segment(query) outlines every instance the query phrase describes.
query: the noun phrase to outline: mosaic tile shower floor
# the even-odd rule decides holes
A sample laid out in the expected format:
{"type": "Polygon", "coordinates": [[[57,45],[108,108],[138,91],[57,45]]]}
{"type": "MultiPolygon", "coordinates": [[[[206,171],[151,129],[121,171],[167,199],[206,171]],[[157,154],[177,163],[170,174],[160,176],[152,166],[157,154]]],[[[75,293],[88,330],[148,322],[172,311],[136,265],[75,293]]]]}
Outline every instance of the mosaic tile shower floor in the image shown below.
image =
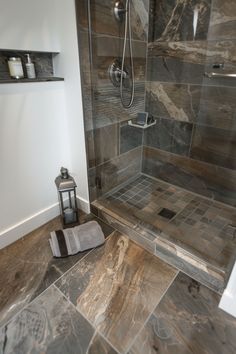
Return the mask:
{"type": "Polygon", "coordinates": [[[168,261],[169,260],[173,266],[178,258],[190,267],[198,268],[201,273],[205,272],[211,279],[212,286],[221,292],[232,269],[236,254],[236,209],[215,201],[200,196],[160,180],[144,175],[140,175],[135,179],[111,192],[92,204],[98,209],[99,216],[105,218],[109,215],[141,234],[143,238],[154,245],[154,252],[168,261]],[[175,261],[170,260],[171,254],[175,256],[175,261]]]}

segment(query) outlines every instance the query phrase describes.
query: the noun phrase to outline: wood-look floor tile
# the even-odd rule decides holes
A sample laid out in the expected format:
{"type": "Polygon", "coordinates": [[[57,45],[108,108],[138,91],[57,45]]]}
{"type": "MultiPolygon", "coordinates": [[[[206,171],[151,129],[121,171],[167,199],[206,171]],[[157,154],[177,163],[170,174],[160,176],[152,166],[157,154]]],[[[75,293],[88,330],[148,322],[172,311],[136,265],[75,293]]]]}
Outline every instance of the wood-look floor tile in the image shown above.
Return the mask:
{"type": "Polygon", "coordinates": [[[65,295],[78,309],[109,341],[117,350],[123,353],[129,348],[134,337],[144,324],[150,314],[176,275],[177,271],[129,240],[127,236],[116,232],[106,241],[105,245],[93,251],[77,265],[57,282],[56,284],[65,295]]]}
{"type": "Polygon", "coordinates": [[[142,331],[138,336],[128,354],[157,354],[155,353],[166,354],[232,354],[236,352],[236,319],[226,313],[218,308],[220,297],[214,292],[180,272],[157,307],[142,331]]]}

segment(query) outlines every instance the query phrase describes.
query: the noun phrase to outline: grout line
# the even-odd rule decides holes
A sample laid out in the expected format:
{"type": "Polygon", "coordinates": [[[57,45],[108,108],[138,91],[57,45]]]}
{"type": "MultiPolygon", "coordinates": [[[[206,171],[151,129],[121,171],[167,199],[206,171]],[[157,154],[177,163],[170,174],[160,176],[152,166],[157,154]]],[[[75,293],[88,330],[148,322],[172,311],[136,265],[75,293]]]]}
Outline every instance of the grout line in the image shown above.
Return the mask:
{"type": "Polygon", "coordinates": [[[193,124],[191,133],[191,137],[188,151],[188,155],[185,157],[190,158],[191,158],[191,153],[193,144],[193,140],[196,132],[196,126],[197,125],[193,124]]]}
{"type": "MultiPolygon", "coordinates": [[[[64,273],[47,287],[39,294],[34,298],[27,303],[14,314],[14,315],[4,322],[3,323],[0,327],[0,329],[4,327],[9,323],[14,320],[14,318],[28,306],[35,302],[38,298],[42,295],[50,288],[54,285],[57,287],[55,284],[58,281],[65,275],[75,267],[79,262],[83,260],[92,252],[97,248],[93,248],[89,251],[71,267],[64,273]]],[[[113,232],[105,239],[105,242],[111,237],[113,232]]],[[[112,227],[111,225],[107,224],[104,220],[100,219],[102,221],[108,225],[108,226],[112,227]]],[[[96,214],[95,217],[97,217],[96,214]]]]}
{"type": "MultiPolygon", "coordinates": [[[[195,273],[192,274],[188,273],[182,269],[178,268],[179,267],[171,263],[170,262],[170,261],[163,258],[158,254],[156,254],[157,244],[156,247],[154,255],[156,257],[163,262],[167,264],[175,269],[180,273],[182,273],[189,277],[195,280],[203,286],[207,287],[207,288],[215,293],[216,293],[221,296],[222,296],[222,294],[219,289],[218,291],[216,288],[210,287],[210,282],[205,281],[203,282],[196,278],[195,273]]],[[[205,272],[198,268],[194,266],[192,267],[196,268],[198,272],[199,270],[203,272],[205,272]]],[[[212,276],[213,278],[215,277],[213,276],[212,276]]],[[[186,262],[188,263],[187,260],[186,262]]],[[[190,265],[192,266],[191,263],[190,265]]],[[[159,252],[161,252],[160,250],[159,252]]]]}
{"type": "Polygon", "coordinates": [[[112,347],[117,353],[117,354],[121,354],[121,352],[117,349],[116,349],[112,343],[108,339],[104,334],[100,332],[101,331],[97,329],[97,333],[112,347]]]}
{"type": "MultiPolygon", "coordinates": [[[[93,36],[94,37],[99,38],[103,39],[101,38],[106,38],[119,40],[123,40],[123,36],[107,34],[105,33],[99,33],[93,30],[91,32],[93,36]]],[[[135,42],[144,44],[146,40],[142,39],[132,38],[132,42],[135,42]]]]}
{"type": "Polygon", "coordinates": [[[153,313],[158,306],[162,300],[173,283],[177,277],[179,273],[179,271],[178,270],[170,283],[163,293],[158,301],[151,312],[150,313],[143,325],[139,330],[136,335],[135,335],[133,340],[128,348],[125,353],[126,354],[128,354],[129,350],[131,349],[137,338],[146,325],[150,318],[153,314],[153,313]]]}
{"type": "Polygon", "coordinates": [[[65,299],[67,302],[71,304],[76,311],[77,312],[84,318],[86,319],[93,328],[95,332],[94,335],[98,333],[116,352],[120,354],[120,353],[112,344],[106,337],[106,336],[99,331],[92,322],[80,309],[76,306],[75,305],[71,300],[67,298],[65,294],[61,291],[61,289],[54,284],[53,284],[54,286],[58,291],[65,299]]]}
{"type": "Polygon", "coordinates": [[[58,278],[51,284],[55,284],[58,281],[70,271],[76,266],[90,254],[95,248],[93,248],[89,251],[70,268],[58,278]]]}
{"type": "Polygon", "coordinates": [[[97,332],[95,329],[94,332],[92,336],[88,345],[88,347],[85,354],[89,354],[89,351],[91,347],[91,345],[93,342],[96,336],[97,332]]]}
{"type": "MultiPolygon", "coordinates": [[[[222,85],[222,84],[220,85],[207,83],[207,82],[203,84],[199,83],[185,82],[176,81],[172,81],[154,80],[149,80],[146,82],[151,82],[151,83],[155,82],[166,85],[179,85],[186,86],[188,85],[193,86],[206,87],[223,88],[230,88],[235,89],[235,86],[233,85],[226,84],[222,85]]],[[[150,59],[155,58],[157,57],[155,56],[149,56],[150,59]]]]}
{"type": "MultiPolygon", "coordinates": [[[[230,209],[236,210],[236,207],[233,206],[222,202],[217,200],[212,197],[212,198],[207,197],[201,194],[199,194],[184,188],[174,184],[153,176],[146,173],[142,172],[143,175],[152,179],[157,180],[161,182],[169,185],[179,189],[183,191],[193,195],[199,198],[210,201],[214,203],[219,204],[230,209]]],[[[155,149],[158,150],[160,149],[155,149]]],[[[191,176],[193,176],[192,174],[191,176]]]]}
{"type": "MultiPolygon", "coordinates": [[[[89,168],[90,169],[95,169],[102,166],[106,164],[122,157],[124,157],[124,155],[128,154],[135,151],[136,150],[141,149],[141,146],[139,146],[134,148],[130,150],[128,150],[128,151],[116,156],[115,156],[112,158],[108,160],[107,160],[104,162],[97,165],[95,165],[89,168]]],[[[117,124],[119,123],[114,123],[117,124]]],[[[93,131],[92,129],[91,131],[93,131]]]]}
{"type": "MultiPolygon", "coordinates": [[[[200,283],[207,287],[211,290],[218,293],[220,292],[218,290],[214,288],[209,285],[206,284],[208,284],[207,281],[202,282],[201,280],[195,278],[191,273],[187,273],[181,269],[162,258],[154,252],[154,255],[166,263],[170,265],[179,271],[180,271],[192,278],[197,280],[200,283]]],[[[151,242],[154,242],[145,237],[144,235],[140,234],[138,235],[140,235],[142,239],[146,239],[151,242]]],[[[136,242],[139,246],[144,248],[143,245],[137,241],[136,242]]],[[[156,178],[146,175],[148,178],[156,180],[156,178]]],[[[180,210],[172,220],[177,217],[182,210],[180,210]]],[[[106,207],[103,211],[109,215],[109,212],[107,212],[107,208],[106,207]]],[[[125,232],[124,234],[126,234],[129,238],[129,232],[125,232]]],[[[193,210],[188,217],[190,217],[194,212],[194,210],[193,210]]],[[[165,182],[163,183],[169,185],[169,183],[165,182]]],[[[149,231],[150,230],[146,230],[148,234],[149,231]]],[[[135,242],[135,240],[130,239],[134,242],[135,242]]],[[[191,195],[194,193],[190,193],[191,195]]],[[[135,231],[139,233],[137,230],[135,231]]],[[[111,217],[115,218],[114,216],[111,217]]],[[[164,193],[163,191],[162,195],[164,193]]],[[[190,199],[189,203],[191,201],[190,199]]],[[[202,201],[199,202],[202,203],[202,201]]],[[[151,251],[149,250],[148,250],[149,252],[151,251]]],[[[213,278],[215,277],[213,276],[212,276],[213,278]]],[[[196,205],[196,207],[195,210],[197,207],[196,205]]],[[[118,231],[120,232],[119,229],[118,231]]]]}
{"type": "MultiPolygon", "coordinates": [[[[34,298],[27,303],[20,309],[11,317],[4,323],[0,326],[0,329],[4,327],[9,323],[14,320],[14,318],[28,306],[32,304],[41,296],[50,288],[60,279],[75,267],[80,261],[84,260],[84,258],[92,252],[95,248],[93,248],[79,260],[70,268],[58,278],[47,287],[39,294],[34,298]]],[[[110,236],[109,234],[108,239],[110,236]]]]}
{"type": "Polygon", "coordinates": [[[6,326],[11,322],[13,322],[16,317],[26,308],[35,302],[35,300],[39,298],[41,296],[49,289],[53,286],[54,283],[52,283],[37,296],[31,301],[27,303],[19,310],[10,318],[4,323],[0,326],[0,330],[6,326]]]}
{"type": "MultiPolygon", "coordinates": [[[[138,172],[137,174],[132,176],[127,180],[116,186],[105,193],[99,198],[97,198],[97,200],[101,198],[105,198],[116,192],[130,183],[131,183],[137,179],[142,173],[143,172],[138,172]]],[[[93,203],[92,201],[91,205],[93,203]]]]}

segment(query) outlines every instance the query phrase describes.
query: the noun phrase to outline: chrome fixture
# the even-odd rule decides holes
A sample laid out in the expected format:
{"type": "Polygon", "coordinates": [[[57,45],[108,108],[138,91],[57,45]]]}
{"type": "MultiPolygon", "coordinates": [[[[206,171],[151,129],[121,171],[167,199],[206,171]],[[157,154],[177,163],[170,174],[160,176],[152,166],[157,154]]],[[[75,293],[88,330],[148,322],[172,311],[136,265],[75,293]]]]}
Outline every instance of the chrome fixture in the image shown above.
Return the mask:
{"type": "Polygon", "coordinates": [[[205,75],[208,78],[215,78],[213,77],[218,78],[236,78],[236,73],[232,72],[205,72],[204,76],[205,75]]]}
{"type": "Polygon", "coordinates": [[[108,71],[109,77],[111,81],[115,87],[120,87],[121,81],[121,76],[123,76],[124,82],[127,82],[128,77],[129,79],[129,74],[125,67],[124,67],[122,71],[122,67],[121,60],[119,59],[115,59],[109,67],[108,71]]]}
{"type": "Polygon", "coordinates": [[[215,63],[217,64],[213,64],[212,67],[214,69],[220,69],[220,71],[216,72],[205,72],[204,75],[205,77],[210,78],[236,78],[236,73],[229,70],[225,70],[224,63],[215,63]]]}
{"type": "Polygon", "coordinates": [[[122,60],[117,59],[111,64],[108,70],[109,76],[114,86],[120,87],[120,96],[121,102],[124,108],[129,108],[132,106],[134,98],[134,69],[133,58],[132,43],[131,20],[131,0],[126,0],[125,7],[123,1],[115,1],[114,11],[114,15],[118,22],[122,22],[125,14],[125,30],[123,47],[122,60]],[[129,51],[130,57],[130,71],[125,66],[125,59],[127,40],[128,42],[129,51]],[[124,88],[129,88],[130,86],[129,82],[131,79],[131,96],[126,104],[124,96],[124,88]]]}
{"type": "Polygon", "coordinates": [[[125,11],[126,13],[125,7],[123,1],[119,0],[120,1],[116,1],[114,7],[114,15],[116,19],[120,22],[123,22],[125,11]]]}

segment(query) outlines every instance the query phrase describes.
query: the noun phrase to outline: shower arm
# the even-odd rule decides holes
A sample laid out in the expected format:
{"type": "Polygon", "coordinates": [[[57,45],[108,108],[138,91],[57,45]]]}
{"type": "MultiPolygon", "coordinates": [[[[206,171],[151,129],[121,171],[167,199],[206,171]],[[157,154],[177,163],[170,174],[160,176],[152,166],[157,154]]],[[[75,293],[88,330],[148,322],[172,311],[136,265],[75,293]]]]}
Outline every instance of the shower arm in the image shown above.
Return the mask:
{"type": "Polygon", "coordinates": [[[114,7],[114,14],[116,19],[120,22],[122,22],[123,18],[123,16],[126,12],[127,10],[121,6],[121,5],[120,1],[116,1],[114,7]]]}

